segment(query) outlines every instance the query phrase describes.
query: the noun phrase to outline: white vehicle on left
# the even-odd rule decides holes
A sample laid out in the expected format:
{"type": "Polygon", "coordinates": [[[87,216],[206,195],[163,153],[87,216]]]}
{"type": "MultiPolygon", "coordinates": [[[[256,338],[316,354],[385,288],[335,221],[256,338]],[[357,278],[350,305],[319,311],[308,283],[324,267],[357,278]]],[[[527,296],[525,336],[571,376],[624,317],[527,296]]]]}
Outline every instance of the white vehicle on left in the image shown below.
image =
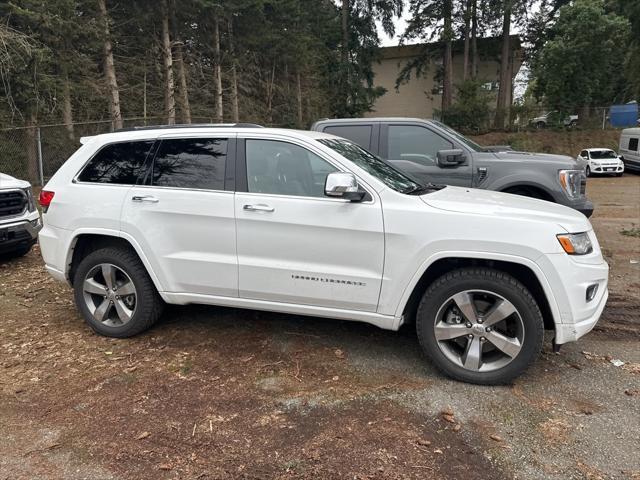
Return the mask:
{"type": "Polygon", "coordinates": [[[585,165],[585,172],[587,177],[597,174],[607,174],[611,175],[622,176],[624,169],[624,165],[623,161],[615,151],[605,148],[591,148],[582,150],[580,154],[577,158],[578,162],[585,165]]]}
{"type": "Polygon", "coordinates": [[[13,257],[22,256],[28,253],[37,240],[38,233],[42,227],[40,216],[34,199],[30,183],[5,174],[0,173],[0,255],[13,257]]]}

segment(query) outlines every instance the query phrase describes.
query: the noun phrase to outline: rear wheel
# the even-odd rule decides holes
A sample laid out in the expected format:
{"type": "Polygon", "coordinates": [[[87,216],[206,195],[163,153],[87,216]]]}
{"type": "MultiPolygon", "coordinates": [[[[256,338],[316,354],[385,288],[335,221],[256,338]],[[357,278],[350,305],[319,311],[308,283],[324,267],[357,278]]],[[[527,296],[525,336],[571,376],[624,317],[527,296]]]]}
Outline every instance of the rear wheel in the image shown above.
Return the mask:
{"type": "Polygon", "coordinates": [[[425,353],[439,369],[453,378],[467,382],[482,384],[498,384],[507,383],[524,371],[538,355],[542,347],[544,326],[540,309],[528,290],[514,278],[503,272],[487,268],[457,270],[446,274],[434,282],[424,294],[418,309],[416,320],[418,338],[425,353]]]}
{"type": "Polygon", "coordinates": [[[135,253],[122,248],[108,247],[90,253],[79,264],[74,277],[74,296],[77,305],[88,325],[99,334],[111,337],[122,338],[132,336],[150,328],[160,316],[163,304],[145,268],[135,253]]]}

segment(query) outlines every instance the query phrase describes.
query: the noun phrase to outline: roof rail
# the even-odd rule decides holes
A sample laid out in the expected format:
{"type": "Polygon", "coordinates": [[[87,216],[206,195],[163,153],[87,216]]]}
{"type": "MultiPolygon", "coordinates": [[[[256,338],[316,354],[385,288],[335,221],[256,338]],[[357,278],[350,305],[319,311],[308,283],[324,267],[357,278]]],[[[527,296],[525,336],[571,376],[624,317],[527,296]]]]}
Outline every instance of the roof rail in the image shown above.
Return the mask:
{"type": "Polygon", "coordinates": [[[211,128],[213,127],[218,128],[222,127],[227,128],[265,128],[261,125],[250,123],[237,123],[233,124],[219,123],[211,123],[209,124],[185,124],[163,125],[140,126],[128,127],[117,129],[113,132],[143,131],[144,130],[169,129],[200,128],[211,128]]]}

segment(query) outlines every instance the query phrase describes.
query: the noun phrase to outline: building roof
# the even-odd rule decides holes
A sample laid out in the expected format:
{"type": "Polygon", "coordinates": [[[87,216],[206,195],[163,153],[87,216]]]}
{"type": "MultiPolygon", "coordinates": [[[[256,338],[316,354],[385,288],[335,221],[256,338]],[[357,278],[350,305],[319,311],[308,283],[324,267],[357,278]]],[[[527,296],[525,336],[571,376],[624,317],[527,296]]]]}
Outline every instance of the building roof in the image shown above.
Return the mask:
{"type": "MultiPolygon", "coordinates": [[[[424,48],[430,48],[435,51],[442,48],[443,42],[428,43],[382,47],[380,49],[382,59],[391,59],[412,57],[417,56],[424,52],[424,48]]],[[[494,57],[500,55],[501,47],[502,37],[486,37],[477,39],[478,51],[481,57],[494,57]]],[[[510,44],[512,51],[521,50],[521,39],[519,35],[510,35],[510,44]]],[[[461,54],[464,50],[464,40],[457,40],[452,43],[453,54],[461,54]]]]}

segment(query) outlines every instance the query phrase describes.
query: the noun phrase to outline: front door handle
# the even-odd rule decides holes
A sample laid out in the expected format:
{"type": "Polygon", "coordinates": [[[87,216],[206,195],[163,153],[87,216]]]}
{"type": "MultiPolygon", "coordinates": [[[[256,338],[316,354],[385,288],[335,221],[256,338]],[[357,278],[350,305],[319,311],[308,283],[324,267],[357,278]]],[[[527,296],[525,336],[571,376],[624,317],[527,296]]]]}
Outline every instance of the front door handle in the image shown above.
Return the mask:
{"type": "Polygon", "coordinates": [[[137,196],[137,195],[132,197],[132,201],[137,202],[141,202],[158,203],[159,201],[160,200],[155,197],[151,196],[137,196]]]}
{"type": "Polygon", "coordinates": [[[248,211],[272,212],[276,209],[275,208],[268,205],[262,204],[258,204],[250,205],[252,204],[248,204],[243,206],[243,210],[248,211]]]}

